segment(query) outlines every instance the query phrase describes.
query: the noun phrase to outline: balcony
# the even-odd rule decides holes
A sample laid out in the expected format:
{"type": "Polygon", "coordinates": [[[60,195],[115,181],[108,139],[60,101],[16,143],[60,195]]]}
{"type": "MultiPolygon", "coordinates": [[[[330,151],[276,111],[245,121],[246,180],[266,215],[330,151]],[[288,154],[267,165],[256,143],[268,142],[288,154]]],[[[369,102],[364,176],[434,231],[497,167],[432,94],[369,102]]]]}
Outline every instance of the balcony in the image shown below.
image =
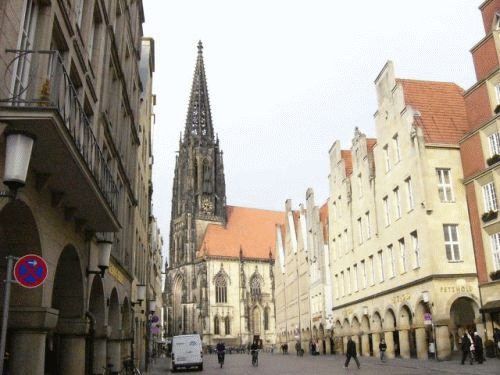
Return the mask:
{"type": "Polygon", "coordinates": [[[72,83],[69,72],[58,51],[24,51],[6,50],[7,54],[12,56],[4,74],[3,90],[0,94],[0,121],[7,123],[10,128],[29,131],[37,136],[30,167],[36,174],[37,189],[49,188],[52,194],[52,205],[62,205],[67,220],[74,218],[88,229],[100,232],[117,231],[119,227],[117,216],[118,189],[91,127],[90,122],[79,99],[77,90],[72,83]]]}

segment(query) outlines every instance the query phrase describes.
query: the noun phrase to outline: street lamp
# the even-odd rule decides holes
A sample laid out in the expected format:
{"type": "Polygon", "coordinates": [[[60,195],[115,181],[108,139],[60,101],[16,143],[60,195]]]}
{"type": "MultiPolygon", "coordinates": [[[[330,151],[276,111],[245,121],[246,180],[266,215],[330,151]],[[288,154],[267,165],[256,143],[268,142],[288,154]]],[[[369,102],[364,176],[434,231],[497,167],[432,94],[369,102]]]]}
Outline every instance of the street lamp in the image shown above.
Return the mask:
{"type": "MultiPolygon", "coordinates": [[[[25,185],[27,173],[31,156],[33,145],[36,137],[28,132],[7,129],[4,133],[6,141],[6,148],[3,183],[9,188],[9,192],[0,192],[0,196],[9,198],[13,200],[16,198],[17,190],[25,185]]],[[[2,317],[2,325],[0,343],[0,370],[3,369],[7,330],[10,299],[10,294],[12,269],[14,257],[8,255],[7,276],[4,298],[4,305],[2,317]]],[[[0,123],[1,127],[5,128],[6,124],[0,123]]]]}
{"type": "Polygon", "coordinates": [[[4,133],[6,142],[5,166],[3,183],[9,187],[9,192],[2,192],[0,196],[8,197],[14,200],[17,194],[17,190],[25,185],[27,173],[32,151],[33,145],[36,138],[34,135],[24,131],[14,130],[7,129],[4,133]]]}
{"type": "Polygon", "coordinates": [[[136,304],[142,305],[142,301],[145,299],[146,291],[146,285],[140,284],[137,286],[136,301],[131,303],[132,306],[138,305],[136,304]]]}
{"type": "Polygon", "coordinates": [[[109,240],[99,240],[97,243],[99,254],[99,258],[98,267],[100,271],[92,271],[87,268],[86,273],[87,277],[91,274],[98,274],[103,279],[105,272],[109,267],[109,263],[112,246],[113,242],[109,240]]]}

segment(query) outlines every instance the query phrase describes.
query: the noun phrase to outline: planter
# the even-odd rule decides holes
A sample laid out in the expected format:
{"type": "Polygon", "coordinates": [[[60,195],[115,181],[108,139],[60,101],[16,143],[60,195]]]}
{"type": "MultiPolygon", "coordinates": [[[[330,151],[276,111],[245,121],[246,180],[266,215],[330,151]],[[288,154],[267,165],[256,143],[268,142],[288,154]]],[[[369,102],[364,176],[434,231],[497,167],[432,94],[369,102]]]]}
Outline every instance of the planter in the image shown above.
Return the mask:
{"type": "Polygon", "coordinates": [[[482,220],[483,222],[487,222],[496,219],[498,216],[498,212],[496,211],[487,211],[489,212],[485,212],[482,216],[482,220]]]}
{"type": "Polygon", "coordinates": [[[498,271],[491,272],[489,276],[492,281],[499,280],[500,278],[500,270],[496,270],[498,271]]]}
{"type": "Polygon", "coordinates": [[[486,161],[488,165],[489,166],[490,166],[500,161],[500,155],[498,154],[494,154],[492,157],[487,159],[486,161]]]}

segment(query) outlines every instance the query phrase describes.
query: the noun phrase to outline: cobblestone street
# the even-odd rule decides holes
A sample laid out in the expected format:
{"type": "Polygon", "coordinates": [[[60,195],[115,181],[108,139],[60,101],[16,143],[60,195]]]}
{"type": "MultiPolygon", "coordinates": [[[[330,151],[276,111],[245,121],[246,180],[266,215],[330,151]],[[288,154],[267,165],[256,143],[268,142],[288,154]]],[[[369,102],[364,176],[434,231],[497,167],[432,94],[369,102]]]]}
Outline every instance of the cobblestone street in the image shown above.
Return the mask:
{"type": "MultiPolygon", "coordinates": [[[[460,358],[456,357],[449,361],[423,360],[412,359],[408,360],[400,359],[395,359],[382,363],[377,358],[369,357],[360,357],[361,368],[357,369],[356,365],[352,360],[347,370],[344,366],[345,356],[339,355],[317,356],[306,356],[299,358],[292,354],[288,355],[261,353],[259,357],[259,367],[252,367],[250,356],[246,354],[239,354],[227,355],[224,367],[221,369],[217,364],[217,357],[213,355],[204,355],[204,369],[202,374],[222,374],[231,375],[264,374],[268,375],[293,374],[303,374],[328,375],[345,373],[349,374],[396,375],[432,375],[445,374],[468,375],[493,375],[500,374],[500,359],[489,358],[481,365],[460,365],[460,358]]],[[[170,373],[170,359],[160,357],[145,375],[157,375],[170,373]]],[[[197,371],[180,370],[180,374],[201,374],[197,371]]]]}

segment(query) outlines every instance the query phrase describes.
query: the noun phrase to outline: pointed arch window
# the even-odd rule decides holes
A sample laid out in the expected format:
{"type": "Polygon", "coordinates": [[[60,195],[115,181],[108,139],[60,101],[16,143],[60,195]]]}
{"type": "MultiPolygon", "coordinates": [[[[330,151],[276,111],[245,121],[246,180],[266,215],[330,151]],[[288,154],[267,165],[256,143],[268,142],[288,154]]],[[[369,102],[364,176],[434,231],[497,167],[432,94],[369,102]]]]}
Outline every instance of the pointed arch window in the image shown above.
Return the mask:
{"type": "Polygon", "coordinates": [[[266,307],[264,311],[264,330],[269,330],[269,319],[270,311],[269,307],[266,307]]]}
{"type": "Polygon", "coordinates": [[[251,284],[251,295],[254,300],[259,300],[261,297],[261,286],[260,279],[258,276],[254,276],[252,279],[251,284]]]}
{"type": "Polygon", "coordinates": [[[208,160],[204,160],[203,165],[203,192],[206,193],[210,193],[212,189],[211,188],[211,168],[208,160]]]}
{"type": "Polygon", "coordinates": [[[226,335],[230,335],[231,334],[230,323],[230,319],[231,318],[227,317],[224,319],[225,327],[225,333],[226,335]]]}
{"type": "Polygon", "coordinates": [[[215,318],[214,316],[214,333],[215,335],[219,335],[220,333],[219,319],[217,315],[215,318]]]}
{"type": "Polygon", "coordinates": [[[225,277],[221,274],[218,274],[216,278],[215,283],[216,299],[216,303],[227,303],[227,282],[225,277]]]}

